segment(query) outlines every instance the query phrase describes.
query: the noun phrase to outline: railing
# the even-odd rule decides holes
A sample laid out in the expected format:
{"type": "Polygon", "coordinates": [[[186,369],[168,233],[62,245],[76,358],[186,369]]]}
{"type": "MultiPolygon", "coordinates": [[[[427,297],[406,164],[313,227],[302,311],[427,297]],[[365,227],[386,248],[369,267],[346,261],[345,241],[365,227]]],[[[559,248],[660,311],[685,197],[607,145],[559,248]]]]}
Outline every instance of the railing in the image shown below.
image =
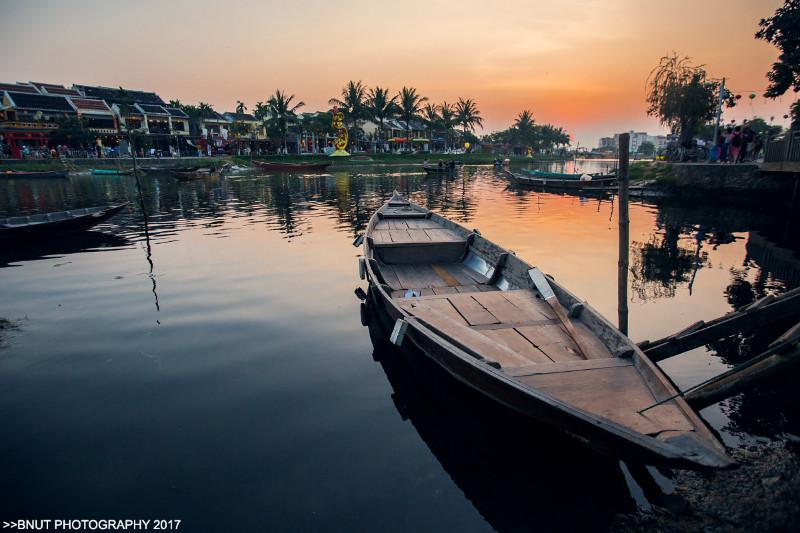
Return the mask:
{"type": "Polygon", "coordinates": [[[765,149],[764,163],[800,162],[800,130],[796,130],[783,133],[769,140],[765,149]]]}
{"type": "Polygon", "coordinates": [[[15,129],[58,129],[58,123],[36,122],[6,121],[2,121],[4,122],[0,122],[0,127],[4,128],[15,129]]]}

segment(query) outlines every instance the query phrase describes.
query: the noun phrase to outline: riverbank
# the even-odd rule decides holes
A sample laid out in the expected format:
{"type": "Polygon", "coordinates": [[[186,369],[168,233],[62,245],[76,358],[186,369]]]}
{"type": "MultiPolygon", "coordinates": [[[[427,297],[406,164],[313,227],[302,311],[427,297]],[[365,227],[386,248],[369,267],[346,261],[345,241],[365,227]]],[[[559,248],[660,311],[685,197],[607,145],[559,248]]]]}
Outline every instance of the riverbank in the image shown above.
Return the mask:
{"type": "MultiPolygon", "coordinates": [[[[386,154],[359,155],[339,158],[332,158],[322,155],[310,156],[304,155],[261,156],[254,158],[259,161],[293,163],[330,161],[333,168],[340,167],[371,165],[420,165],[426,160],[435,162],[453,159],[468,165],[491,165],[497,156],[490,154],[469,153],[469,154],[386,154]]],[[[229,161],[241,166],[250,165],[250,158],[245,156],[221,156],[200,158],[188,157],[175,159],[171,158],[136,158],[141,167],[160,166],[167,168],[178,166],[211,164],[229,161]]],[[[64,165],[58,160],[0,160],[0,170],[8,169],[30,171],[62,170],[64,165]]],[[[120,159],[80,159],[68,160],[68,165],[81,169],[98,168],[132,168],[132,160],[128,158],[120,159]]],[[[538,156],[534,158],[522,156],[509,157],[512,164],[525,164],[541,162],[564,161],[568,159],[561,156],[538,156]]]]}
{"type": "Polygon", "coordinates": [[[798,457],[798,442],[788,440],[754,445],[730,453],[739,466],[734,469],[712,473],[680,471],[674,476],[675,490],[669,497],[669,508],[655,507],[651,510],[621,517],[614,530],[634,532],[657,531],[666,533],[693,532],[789,531],[800,521],[800,461],[798,457]]]}

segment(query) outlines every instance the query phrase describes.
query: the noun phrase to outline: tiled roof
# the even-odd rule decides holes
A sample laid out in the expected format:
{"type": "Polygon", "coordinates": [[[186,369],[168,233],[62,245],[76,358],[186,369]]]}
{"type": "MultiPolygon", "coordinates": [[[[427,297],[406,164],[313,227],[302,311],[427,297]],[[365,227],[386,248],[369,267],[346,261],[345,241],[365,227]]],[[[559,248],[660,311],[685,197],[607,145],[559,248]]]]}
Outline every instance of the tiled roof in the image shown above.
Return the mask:
{"type": "Polygon", "coordinates": [[[253,115],[246,113],[225,112],[224,115],[229,118],[235,121],[258,121],[253,115]]]}
{"type": "Polygon", "coordinates": [[[146,104],[138,103],[135,105],[145,113],[149,115],[163,115],[165,116],[169,114],[162,106],[158,105],[146,104]]]}
{"type": "Polygon", "coordinates": [[[7,91],[10,97],[14,103],[16,108],[38,110],[60,111],[73,112],[75,111],[66,97],[62,96],[51,96],[7,91]]]}
{"type": "Polygon", "coordinates": [[[76,96],[82,96],[78,92],[74,90],[61,87],[55,87],[53,88],[49,87],[45,87],[47,94],[55,95],[76,96]]]}
{"type": "Polygon", "coordinates": [[[10,83],[0,83],[0,91],[10,91],[24,93],[38,94],[37,89],[29,85],[10,83]]]}
{"type": "Polygon", "coordinates": [[[36,82],[29,82],[33,85],[39,88],[56,89],[60,88],[65,89],[64,85],[59,84],[55,84],[36,82]]]}
{"type": "Polygon", "coordinates": [[[187,114],[182,110],[178,108],[166,107],[168,108],[165,108],[169,114],[173,117],[184,118],[188,119],[189,118],[187,114]]]}
{"type": "Polygon", "coordinates": [[[75,106],[81,110],[89,110],[111,112],[111,110],[104,101],[100,100],[92,99],[76,98],[72,97],[71,100],[75,106]]]}
{"type": "MultiPolygon", "coordinates": [[[[123,99],[123,95],[119,88],[100,87],[92,86],[75,85],[74,87],[83,93],[85,96],[105,100],[111,103],[121,103],[123,99]]],[[[156,93],[125,89],[128,98],[134,103],[139,103],[159,105],[164,105],[165,103],[156,93]]]]}

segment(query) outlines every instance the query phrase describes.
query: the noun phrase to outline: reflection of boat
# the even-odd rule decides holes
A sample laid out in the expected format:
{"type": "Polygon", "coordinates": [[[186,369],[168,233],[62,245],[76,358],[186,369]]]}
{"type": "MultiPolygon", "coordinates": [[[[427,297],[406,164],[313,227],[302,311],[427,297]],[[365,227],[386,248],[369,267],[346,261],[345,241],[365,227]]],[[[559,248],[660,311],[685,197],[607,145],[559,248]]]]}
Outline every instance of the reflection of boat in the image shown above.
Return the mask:
{"type": "Polygon", "coordinates": [[[370,334],[375,349],[373,357],[380,363],[391,386],[391,398],[401,418],[409,421],[449,476],[484,519],[497,531],[528,530],[533,523],[539,531],[569,531],[604,530],[619,512],[633,511],[633,502],[618,462],[585,451],[578,443],[559,433],[547,433],[545,428],[522,415],[503,407],[459,383],[416,349],[405,350],[401,353],[387,342],[389,330],[383,328],[371,308],[365,312],[370,334]],[[580,490],[576,490],[576,480],[580,480],[580,490]]]}
{"type": "Polygon", "coordinates": [[[101,206],[97,207],[39,214],[35,215],[11,217],[0,220],[0,238],[7,239],[32,238],[47,238],[66,233],[86,230],[112,217],[129,204],[127,202],[116,206],[101,206]]]}
{"type": "Polygon", "coordinates": [[[133,172],[133,170],[111,169],[92,169],[91,173],[94,175],[131,175],[133,172]]]}
{"type": "Polygon", "coordinates": [[[314,163],[265,162],[253,160],[253,164],[264,170],[273,171],[324,171],[332,162],[314,163]]]}
{"type": "Polygon", "coordinates": [[[504,169],[505,174],[517,183],[523,185],[547,189],[572,189],[597,188],[610,187],[616,184],[616,176],[591,176],[591,179],[557,178],[538,177],[531,175],[516,174],[504,169]]]}
{"type": "Polygon", "coordinates": [[[599,451],[646,461],[686,467],[721,467],[731,465],[722,445],[682,398],[662,371],[644,355],[636,345],[585,303],[520,259],[475,233],[409,202],[397,193],[371,217],[366,234],[364,273],[370,281],[370,295],[391,321],[403,318],[404,337],[458,379],[504,405],[559,428],[599,451]]]}
{"type": "Polygon", "coordinates": [[[69,172],[65,171],[28,171],[6,170],[0,170],[0,178],[17,178],[21,179],[36,178],[66,178],[69,172]]]}
{"type": "Polygon", "coordinates": [[[15,241],[13,246],[6,246],[0,247],[0,267],[5,267],[13,263],[24,261],[29,261],[84,252],[113,248],[117,248],[128,245],[130,241],[123,237],[98,231],[86,231],[72,234],[69,239],[28,239],[15,241]]]}

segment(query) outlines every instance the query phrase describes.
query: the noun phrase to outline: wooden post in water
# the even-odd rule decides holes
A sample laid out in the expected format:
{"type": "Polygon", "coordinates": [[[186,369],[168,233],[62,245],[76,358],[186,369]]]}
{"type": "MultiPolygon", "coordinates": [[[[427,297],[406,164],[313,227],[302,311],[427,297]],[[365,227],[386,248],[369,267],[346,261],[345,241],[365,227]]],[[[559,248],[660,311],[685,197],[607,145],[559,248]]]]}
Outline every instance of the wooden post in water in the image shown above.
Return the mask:
{"type": "Polygon", "coordinates": [[[629,260],[629,226],[630,222],[629,213],[629,153],[630,137],[629,133],[619,134],[618,148],[619,152],[619,162],[617,174],[618,180],[619,211],[618,213],[619,235],[618,280],[618,327],[622,333],[628,335],[628,300],[627,295],[629,260]]]}

